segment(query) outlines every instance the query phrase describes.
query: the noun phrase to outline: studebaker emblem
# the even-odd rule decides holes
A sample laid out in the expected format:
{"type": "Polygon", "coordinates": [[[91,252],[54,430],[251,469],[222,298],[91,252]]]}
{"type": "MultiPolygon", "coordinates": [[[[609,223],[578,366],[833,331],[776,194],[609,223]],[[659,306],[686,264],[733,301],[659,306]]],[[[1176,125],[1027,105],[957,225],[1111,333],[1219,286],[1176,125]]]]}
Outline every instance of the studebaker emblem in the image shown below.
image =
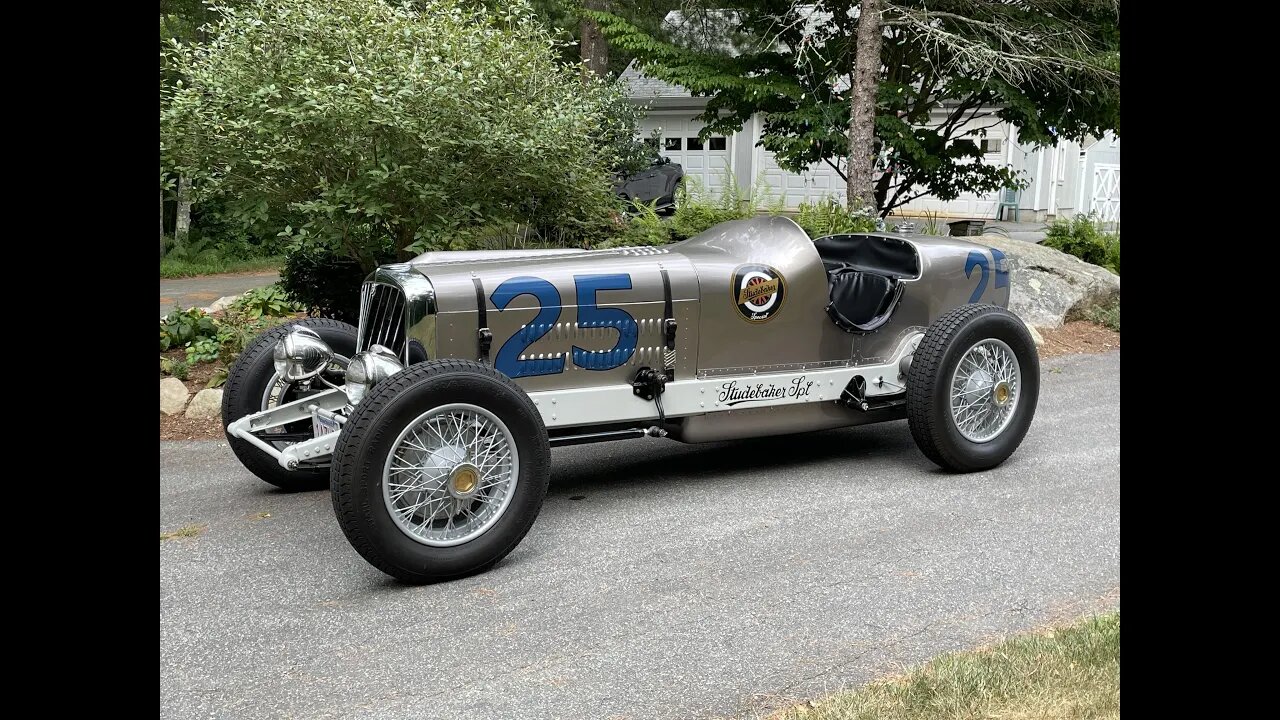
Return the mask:
{"type": "Polygon", "coordinates": [[[775,269],[767,265],[750,264],[740,266],[735,270],[732,279],[732,291],[737,309],[745,320],[756,323],[765,322],[775,315],[782,307],[786,291],[784,277],[775,269]]]}

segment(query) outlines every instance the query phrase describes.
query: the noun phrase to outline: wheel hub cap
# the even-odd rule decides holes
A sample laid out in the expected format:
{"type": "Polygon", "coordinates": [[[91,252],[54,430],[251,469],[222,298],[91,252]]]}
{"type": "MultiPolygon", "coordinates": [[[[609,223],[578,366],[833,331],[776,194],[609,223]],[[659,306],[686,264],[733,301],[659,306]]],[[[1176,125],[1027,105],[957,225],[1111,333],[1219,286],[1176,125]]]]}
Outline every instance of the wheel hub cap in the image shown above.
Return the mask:
{"type": "Polygon", "coordinates": [[[452,469],[450,477],[450,491],[453,496],[460,499],[473,495],[479,483],[479,469],[469,463],[463,463],[452,469]]]}
{"type": "Polygon", "coordinates": [[[1006,382],[995,383],[992,394],[992,398],[997,405],[1003,406],[1007,404],[1011,396],[1010,385],[1006,382]]]}

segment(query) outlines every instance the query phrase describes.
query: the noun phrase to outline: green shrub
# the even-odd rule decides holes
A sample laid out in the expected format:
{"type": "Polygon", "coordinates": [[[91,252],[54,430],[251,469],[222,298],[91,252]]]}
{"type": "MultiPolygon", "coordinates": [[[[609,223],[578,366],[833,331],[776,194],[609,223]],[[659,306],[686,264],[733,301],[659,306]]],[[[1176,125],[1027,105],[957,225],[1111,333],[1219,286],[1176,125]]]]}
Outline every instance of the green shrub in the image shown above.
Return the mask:
{"type": "Polygon", "coordinates": [[[249,290],[232,304],[231,309],[240,314],[253,319],[264,317],[283,317],[305,310],[300,304],[291,299],[278,282],[268,286],[249,290]]]}
{"type": "Polygon", "coordinates": [[[815,203],[802,203],[795,218],[796,223],[802,227],[812,239],[837,234],[871,232],[876,229],[876,220],[862,211],[851,212],[834,199],[829,196],[815,203]]]}
{"type": "Polygon", "coordinates": [[[181,380],[186,380],[188,376],[190,364],[184,360],[176,358],[167,358],[162,356],[160,359],[160,371],[181,380]]]}
{"type": "Polygon", "coordinates": [[[192,364],[212,362],[218,359],[220,352],[220,345],[217,337],[202,337],[187,344],[186,349],[187,362],[192,364]]]}
{"type": "Polygon", "coordinates": [[[217,326],[214,319],[198,308],[183,309],[176,308],[160,321],[160,352],[166,351],[172,348],[183,347],[200,338],[213,337],[217,334],[217,326]]]}
{"type": "Polygon", "coordinates": [[[621,112],[624,90],[618,83],[595,79],[583,82],[579,68],[559,63],[555,42],[525,2],[492,7],[466,0],[421,0],[411,4],[369,0],[258,0],[222,14],[207,28],[209,40],[199,45],[171,44],[162,55],[163,69],[184,79],[161,90],[161,163],[166,171],[191,176],[196,203],[223,202],[222,220],[242,226],[283,228],[280,242],[289,243],[285,290],[312,310],[353,318],[360,276],[386,260],[386,245],[403,259],[421,250],[451,247],[459,233],[478,226],[509,222],[526,223],[567,243],[585,243],[604,236],[615,203],[609,170],[630,150],[618,141],[633,116],[621,112]],[[338,263],[341,270],[313,272],[318,263],[338,263]],[[339,277],[344,281],[335,285],[308,282],[339,277]]]}
{"type": "Polygon", "coordinates": [[[750,200],[742,191],[731,174],[726,170],[718,199],[712,197],[696,178],[686,176],[677,191],[675,212],[670,222],[671,234],[675,240],[687,239],[723,222],[752,217],[755,213],[750,200]]]}
{"type": "MultiPolygon", "coordinates": [[[[316,317],[327,317],[357,325],[361,285],[368,273],[362,268],[361,263],[347,256],[320,248],[289,253],[280,273],[280,284],[290,298],[304,307],[309,314],[316,317]]],[[[394,249],[389,243],[384,245],[375,265],[394,261],[394,249]]]]}
{"type": "Polygon", "coordinates": [[[656,200],[648,204],[633,200],[635,214],[626,220],[626,229],[614,240],[603,246],[657,246],[672,242],[672,223],[667,223],[656,212],[656,200]]]}
{"type": "Polygon", "coordinates": [[[1087,215],[1079,214],[1070,219],[1057,219],[1049,225],[1043,245],[1068,253],[1086,262],[1104,267],[1120,275],[1120,239],[1118,233],[1108,233],[1101,230],[1095,214],[1091,213],[1087,215]]]}
{"type": "Polygon", "coordinates": [[[1111,304],[1102,306],[1090,307],[1084,314],[1085,319],[1098,323],[1116,332],[1120,332],[1120,302],[1117,300],[1111,304]]]}

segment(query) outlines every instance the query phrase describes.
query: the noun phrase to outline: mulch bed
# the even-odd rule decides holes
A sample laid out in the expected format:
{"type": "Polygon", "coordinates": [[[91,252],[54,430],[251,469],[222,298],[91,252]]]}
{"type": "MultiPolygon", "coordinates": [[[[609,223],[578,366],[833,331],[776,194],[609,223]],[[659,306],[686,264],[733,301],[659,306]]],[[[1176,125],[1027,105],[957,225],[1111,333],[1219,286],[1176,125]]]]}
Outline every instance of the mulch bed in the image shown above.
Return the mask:
{"type": "MultiPolygon", "coordinates": [[[[1102,353],[1120,348],[1120,334],[1096,323],[1085,321],[1071,321],[1059,328],[1040,331],[1046,343],[1039,349],[1040,358],[1047,358],[1076,353],[1102,353]]],[[[169,416],[160,412],[160,440],[221,440],[225,438],[220,418],[205,418],[195,419],[182,416],[169,416]]],[[[194,393],[204,388],[209,379],[217,369],[223,367],[221,360],[213,363],[195,365],[191,367],[188,378],[185,382],[190,392],[194,393]]],[[[174,350],[162,354],[174,358],[185,357],[185,350],[174,350]]]]}
{"type": "Polygon", "coordinates": [[[1040,331],[1045,343],[1039,350],[1040,357],[1045,358],[1077,353],[1103,353],[1120,348],[1120,334],[1101,325],[1090,321],[1071,321],[1056,329],[1040,331]]]}

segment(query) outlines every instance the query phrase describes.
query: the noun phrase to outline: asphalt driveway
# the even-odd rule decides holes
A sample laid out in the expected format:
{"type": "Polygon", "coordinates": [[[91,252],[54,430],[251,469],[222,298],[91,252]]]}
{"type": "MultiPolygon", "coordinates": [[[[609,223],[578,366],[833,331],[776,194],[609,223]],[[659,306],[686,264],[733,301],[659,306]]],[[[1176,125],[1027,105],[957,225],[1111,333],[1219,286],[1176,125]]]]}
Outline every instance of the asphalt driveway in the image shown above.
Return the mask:
{"type": "Polygon", "coordinates": [[[948,650],[1119,603],[1119,352],[1045,360],[1039,413],[1022,448],[1000,469],[973,475],[943,475],[915,449],[905,422],[807,435],[697,446],[652,439],[556,449],[551,490],[539,520],[523,543],[492,572],[426,588],[401,586],[366,564],[347,544],[333,517],[328,493],[280,494],[243,471],[223,442],[161,443],[160,530],[200,523],[209,527],[200,537],[160,542],[161,716],[167,718],[736,718],[880,675],[948,650]]]}
{"type": "Polygon", "coordinates": [[[233,273],[185,278],[160,278],[160,315],[164,316],[176,306],[184,308],[208,306],[221,297],[241,294],[245,291],[270,285],[279,279],[278,273],[273,271],[262,271],[258,272],[233,273]]]}

